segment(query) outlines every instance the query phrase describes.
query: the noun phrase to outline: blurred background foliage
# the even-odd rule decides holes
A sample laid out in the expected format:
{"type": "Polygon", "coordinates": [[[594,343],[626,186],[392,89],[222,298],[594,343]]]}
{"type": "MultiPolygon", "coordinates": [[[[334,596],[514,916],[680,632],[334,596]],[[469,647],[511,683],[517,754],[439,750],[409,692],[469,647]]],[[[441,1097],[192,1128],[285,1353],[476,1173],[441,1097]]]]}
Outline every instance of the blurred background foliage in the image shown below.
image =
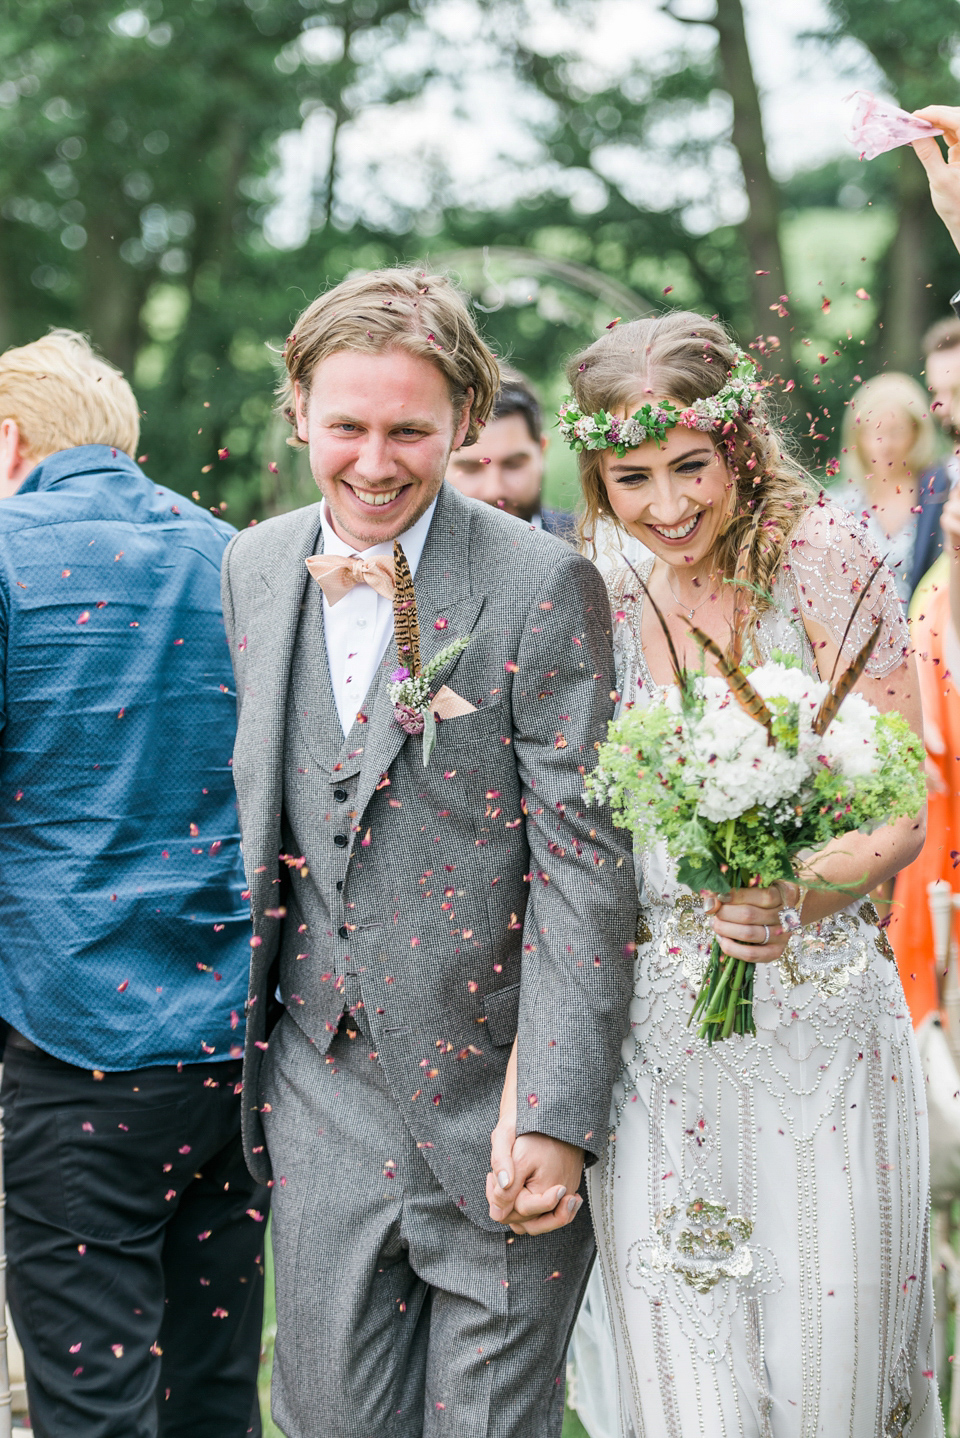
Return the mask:
{"type": "MultiPolygon", "coordinates": [[[[783,403],[814,467],[835,454],[841,408],[854,377],[887,365],[918,373],[920,336],[956,287],[958,262],[928,203],[921,166],[907,149],[862,166],[853,155],[783,181],[770,173],[741,0],[669,0],[660,7],[680,23],[676,48],[602,66],[555,38],[589,28],[601,0],[144,0],[135,6],[96,0],[5,0],[0,39],[0,347],[28,341],[55,324],[81,327],[132,378],[144,412],[142,450],[150,475],[220,508],[238,525],[313,499],[312,481],[271,412],[278,352],[297,312],[324,286],[358,268],[411,259],[452,269],[472,293],[486,334],[556,402],[566,356],[612,320],[675,304],[721,314],[793,388],[783,403]],[[457,125],[457,96],[479,81],[509,97],[517,139],[489,184],[482,145],[453,146],[440,121],[436,144],[402,155],[410,106],[426,93],[450,95],[450,131],[457,125]],[[355,139],[371,116],[394,141],[372,160],[355,139]]],[[[906,106],[957,101],[958,0],[823,0],[827,21],[805,40],[829,66],[848,67],[906,106]]],[[[552,446],[548,478],[551,502],[572,502],[576,485],[570,457],[552,446]]]]}

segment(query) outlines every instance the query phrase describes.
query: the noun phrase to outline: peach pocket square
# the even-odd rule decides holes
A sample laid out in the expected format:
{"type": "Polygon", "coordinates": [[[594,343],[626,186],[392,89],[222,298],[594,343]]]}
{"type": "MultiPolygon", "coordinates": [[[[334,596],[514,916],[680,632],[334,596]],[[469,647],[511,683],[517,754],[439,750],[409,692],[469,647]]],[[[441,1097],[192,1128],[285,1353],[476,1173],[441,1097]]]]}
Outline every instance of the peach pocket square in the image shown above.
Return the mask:
{"type": "Polygon", "coordinates": [[[477,711],[475,706],[447,686],[443,684],[431,701],[431,707],[435,716],[442,721],[477,711]]]}

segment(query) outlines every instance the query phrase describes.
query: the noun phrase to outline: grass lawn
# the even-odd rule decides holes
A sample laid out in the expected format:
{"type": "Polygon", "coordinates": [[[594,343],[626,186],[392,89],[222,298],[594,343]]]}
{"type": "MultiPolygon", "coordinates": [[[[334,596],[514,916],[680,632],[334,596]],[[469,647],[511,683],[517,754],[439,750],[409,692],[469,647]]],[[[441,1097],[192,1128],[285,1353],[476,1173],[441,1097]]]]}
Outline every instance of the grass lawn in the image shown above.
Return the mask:
{"type": "MultiPolygon", "coordinates": [[[[264,1310],[263,1343],[259,1384],[264,1438],[283,1438],[281,1431],[273,1422],[270,1413],[270,1388],[276,1320],[272,1252],[268,1233],[266,1247],[266,1285],[264,1310]]],[[[566,1413],[563,1428],[563,1438],[587,1438],[586,1432],[579,1422],[575,1413],[568,1409],[566,1413]]]]}

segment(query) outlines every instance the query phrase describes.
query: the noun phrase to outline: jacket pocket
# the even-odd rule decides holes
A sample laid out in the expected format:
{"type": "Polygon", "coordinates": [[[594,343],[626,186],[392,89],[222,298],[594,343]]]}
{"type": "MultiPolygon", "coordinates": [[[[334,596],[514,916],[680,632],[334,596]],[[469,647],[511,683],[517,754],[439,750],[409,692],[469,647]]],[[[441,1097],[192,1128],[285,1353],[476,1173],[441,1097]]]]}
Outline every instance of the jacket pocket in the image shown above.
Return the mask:
{"type": "Polygon", "coordinates": [[[521,985],[518,983],[484,996],[484,1002],[488,1033],[492,1044],[498,1047],[512,1044],[517,1032],[520,991],[521,985]]]}
{"type": "Polygon", "coordinates": [[[492,736],[509,737],[512,731],[512,721],[508,705],[501,701],[493,705],[480,707],[468,713],[439,721],[437,725],[437,744],[447,743],[452,747],[482,742],[492,736]]]}

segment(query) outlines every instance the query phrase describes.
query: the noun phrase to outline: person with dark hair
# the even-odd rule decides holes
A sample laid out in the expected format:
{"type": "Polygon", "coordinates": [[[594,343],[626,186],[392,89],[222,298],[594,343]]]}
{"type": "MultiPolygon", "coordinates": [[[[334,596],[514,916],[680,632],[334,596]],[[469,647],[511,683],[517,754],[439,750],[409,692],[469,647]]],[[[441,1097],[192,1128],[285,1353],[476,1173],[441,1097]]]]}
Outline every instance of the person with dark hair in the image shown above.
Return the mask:
{"type": "Polygon", "coordinates": [[[925,359],[925,370],[928,388],[932,396],[931,411],[934,418],[951,438],[960,436],[960,319],[951,316],[942,319],[931,326],[924,336],[922,346],[925,359]]]}
{"type": "Polygon", "coordinates": [[[575,520],[573,514],[562,510],[543,508],[541,502],[547,437],[543,432],[541,403],[529,380],[518,372],[501,366],[502,379],[491,416],[475,445],[453,452],[445,478],[464,495],[480,500],[571,542],[575,539],[575,520]]]}

